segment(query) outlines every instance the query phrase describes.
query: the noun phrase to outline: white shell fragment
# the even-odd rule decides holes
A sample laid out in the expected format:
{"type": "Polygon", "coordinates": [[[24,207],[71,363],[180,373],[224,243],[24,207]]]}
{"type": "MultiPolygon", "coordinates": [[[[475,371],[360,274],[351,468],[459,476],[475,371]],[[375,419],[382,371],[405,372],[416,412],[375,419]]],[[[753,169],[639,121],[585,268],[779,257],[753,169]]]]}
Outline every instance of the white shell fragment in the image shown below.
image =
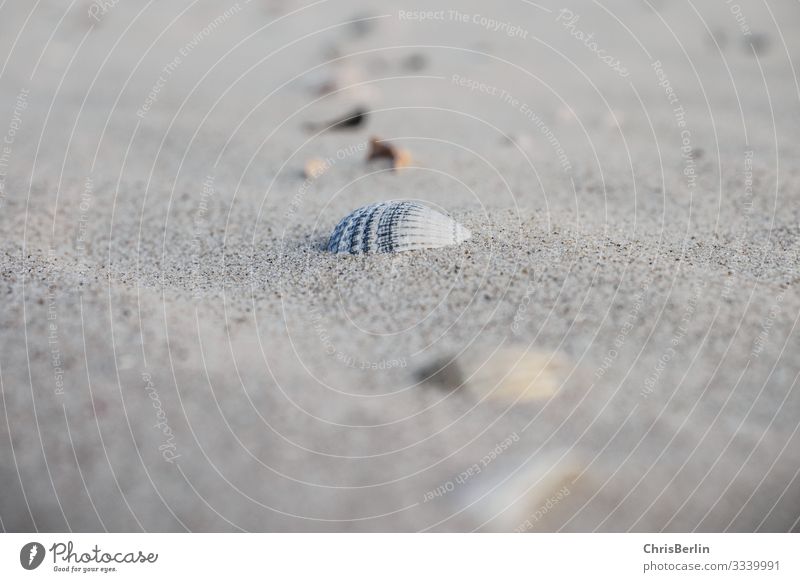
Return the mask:
{"type": "Polygon", "coordinates": [[[429,249],[459,244],[470,238],[471,234],[467,229],[449,217],[418,202],[401,200],[377,203],[359,208],[341,220],[330,237],[327,250],[334,253],[362,254],[373,253],[388,253],[422,249],[429,249]]]}
{"type": "Polygon", "coordinates": [[[590,473],[584,473],[586,467],[572,452],[561,452],[539,455],[526,461],[502,459],[488,467],[486,478],[469,483],[457,500],[458,506],[468,508],[467,515],[471,523],[464,523],[465,527],[485,532],[508,532],[555,531],[564,525],[596,490],[596,481],[590,473]]]}
{"type": "Polygon", "coordinates": [[[470,378],[471,387],[481,396],[486,395],[492,399],[521,403],[528,401],[546,400],[554,396],[565,382],[573,368],[572,364],[562,353],[542,352],[529,350],[527,346],[507,346],[496,351],[470,378]]]}
{"type": "Polygon", "coordinates": [[[451,390],[461,388],[479,398],[521,404],[527,402],[543,401],[555,396],[566,383],[571,374],[580,374],[565,355],[559,352],[537,351],[523,345],[507,345],[499,348],[492,346],[475,346],[458,358],[439,358],[417,371],[417,379],[451,390]]]}

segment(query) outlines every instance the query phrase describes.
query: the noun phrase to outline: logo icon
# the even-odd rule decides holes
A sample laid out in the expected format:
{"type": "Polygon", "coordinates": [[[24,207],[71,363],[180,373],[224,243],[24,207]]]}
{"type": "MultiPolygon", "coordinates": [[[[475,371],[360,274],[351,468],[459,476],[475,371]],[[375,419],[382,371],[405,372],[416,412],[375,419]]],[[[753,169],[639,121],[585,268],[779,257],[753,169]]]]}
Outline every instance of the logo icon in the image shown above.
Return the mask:
{"type": "Polygon", "coordinates": [[[29,542],[23,546],[20,552],[20,562],[23,568],[27,570],[32,570],[38,567],[43,561],[45,557],[45,549],[43,545],[37,542],[29,542]]]}

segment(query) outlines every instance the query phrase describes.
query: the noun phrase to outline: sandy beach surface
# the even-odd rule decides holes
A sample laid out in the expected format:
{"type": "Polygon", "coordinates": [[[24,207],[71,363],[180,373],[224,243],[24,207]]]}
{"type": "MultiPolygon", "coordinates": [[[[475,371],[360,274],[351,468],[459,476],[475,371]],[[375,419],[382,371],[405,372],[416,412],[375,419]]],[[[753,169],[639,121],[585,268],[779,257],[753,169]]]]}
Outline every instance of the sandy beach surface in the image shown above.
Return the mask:
{"type": "Polygon", "coordinates": [[[0,9],[0,258],[2,303],[0,321],[0,525],[4,531],[782,531],[800,530],[800,331],[800,190],[798,80],[800,6],[795,2],[659,2],[481,3],[323,1],[135,3],[119,2],[7,2],[0,9]],[[377,256],[337,256],[323,250],[335,223],[358,206],[392,199],[415,199],[447,212],[473,233],[459,246],[377,256]],[[387,162],[365,162],[372,135],[409,151],[412,164],[394,171],[387,162]],[[362,106],[368,114],[357,127],[324,131],[324,124],[362,106]],[[323,159],[322,172],[307,179],[302,170],[311,158],[323,159]]]}

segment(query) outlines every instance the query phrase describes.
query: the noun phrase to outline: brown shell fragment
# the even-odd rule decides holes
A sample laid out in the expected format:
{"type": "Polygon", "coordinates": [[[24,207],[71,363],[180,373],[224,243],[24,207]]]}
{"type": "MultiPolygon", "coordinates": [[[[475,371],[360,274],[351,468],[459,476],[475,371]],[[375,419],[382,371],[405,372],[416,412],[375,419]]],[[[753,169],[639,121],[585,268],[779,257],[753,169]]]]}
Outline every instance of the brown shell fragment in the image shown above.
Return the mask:
{"type": "Polygon", "coordinates": [[[396,147],[376,137],[370,138],[370,149],[367,156],[368,162],[376,160],[386,159],[390,160],[393,169],[396,170],[400,168],[410,166],[412,159],[410,152],[405,149],[396,147]]]}

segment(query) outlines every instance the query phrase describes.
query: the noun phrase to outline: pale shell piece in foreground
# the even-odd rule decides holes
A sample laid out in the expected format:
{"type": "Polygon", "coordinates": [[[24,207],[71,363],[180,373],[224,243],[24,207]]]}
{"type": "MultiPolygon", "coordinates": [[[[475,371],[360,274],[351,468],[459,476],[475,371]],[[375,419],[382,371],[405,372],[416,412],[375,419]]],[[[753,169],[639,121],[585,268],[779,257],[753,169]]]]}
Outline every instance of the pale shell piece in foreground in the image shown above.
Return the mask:
{"type": "Polygon", "coordinates": [[[510,403],[519,403],[548,400],[560,390],[573,370],[573,364],[560,352],[537,351],[522,345],[509,345],[496,349],[492,347],[476,348],[457,358],[442,358],[435,360],[417,372],[417,379],[450,389],[456,389],[463,385],[466,391],[481,399],[497,400],[510,403]]]}
{"type": "Polygon", "coordinates": [[[304,166],[304,174],[307,179],[316,179],[326,172],[329,168],[329,163],[320,158],[315,157],[308,160],[304,166]]]}
{"type": "Polygon", "coordinates": [[[484,532],[506,532],[555,531],[574,515],[575,511],[596,489],[596,484],[591,475],[584,472],[586,467],[573,453],[538,455],[534,458],[520,463],[501,460],[489,467],[487,479],[471,481],[459,496],[459,506],[468,508],[469,523],[464,526],[484,532]]]}
{"type": "Polygon", "coordinates": [[[415,201],[401,200],[377,203],[359,208],[341,220],[334,230],[329,240],[327,250],[333,253],[364,254],[371,253],[387,253],[436,248],[459,244],[470,238],[472,233],[448,216],[415,201]]]}
{"type": "Polygon", "coordinates": [[[532,351],[523,346],[509,346],[500,349],[470,377],[471,388],[481,396],[485,395],[490,398],[512,402],[532,401],[549,399],[556,394],[572,370],[572,364],[562,353],[532,351]]]}

